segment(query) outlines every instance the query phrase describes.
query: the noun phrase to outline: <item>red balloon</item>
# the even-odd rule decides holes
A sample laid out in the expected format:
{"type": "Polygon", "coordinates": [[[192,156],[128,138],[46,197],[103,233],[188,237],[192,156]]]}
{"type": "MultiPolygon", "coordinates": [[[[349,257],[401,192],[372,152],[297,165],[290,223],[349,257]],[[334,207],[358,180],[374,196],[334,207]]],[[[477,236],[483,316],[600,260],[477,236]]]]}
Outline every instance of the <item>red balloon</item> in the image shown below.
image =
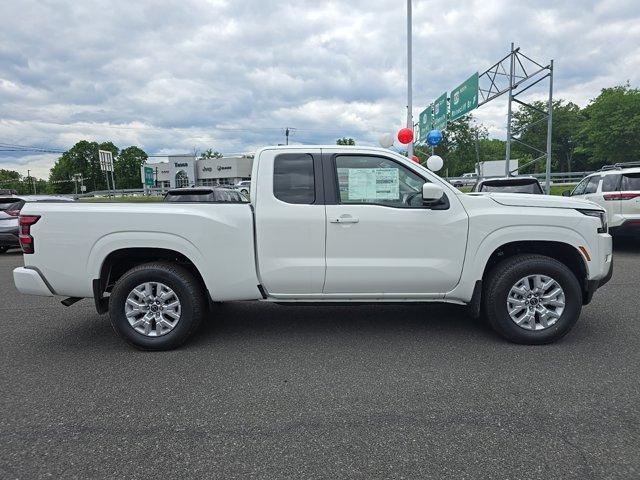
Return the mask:
{"type": "Polygon", "coordinates": [[[415,155],[412,156],[412,161],[417,162],[415,163],[420,163],[419,157],[415,155]]]}
{"type": "Polygon", "coordinates": [[[414,137],[413,131],[411,129],[407,128],[403,128],[401,129],[400,129],[397,135],[398,140],[403,144],[407,144],[413,141],[414,137]]]}

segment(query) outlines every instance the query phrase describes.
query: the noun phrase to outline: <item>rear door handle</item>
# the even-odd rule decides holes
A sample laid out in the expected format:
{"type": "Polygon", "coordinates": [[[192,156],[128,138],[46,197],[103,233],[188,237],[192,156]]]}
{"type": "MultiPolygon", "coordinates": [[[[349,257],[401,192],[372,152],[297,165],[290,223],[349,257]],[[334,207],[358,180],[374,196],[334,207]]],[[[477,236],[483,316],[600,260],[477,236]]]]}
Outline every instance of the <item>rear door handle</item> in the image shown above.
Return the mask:
{"type": "Polygon", "coordinates": [[[345,224],[346,223],[358,223],[359,219],[355,217],[353,217],[349,215],[342,215],[344,216],[337,217],[330,220],[331,223],[345,224]]]}

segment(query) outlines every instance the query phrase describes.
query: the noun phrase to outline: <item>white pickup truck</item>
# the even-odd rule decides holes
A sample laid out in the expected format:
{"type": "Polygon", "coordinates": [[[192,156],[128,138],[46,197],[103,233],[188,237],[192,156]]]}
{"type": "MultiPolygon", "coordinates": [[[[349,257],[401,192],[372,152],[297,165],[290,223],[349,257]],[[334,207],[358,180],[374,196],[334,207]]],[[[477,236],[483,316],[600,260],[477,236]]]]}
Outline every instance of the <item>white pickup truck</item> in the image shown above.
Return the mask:
{"type": "Polygon", "coordinates": [[[62,302],[68,306],[81,298],[93,298],[99,314],[108,311],[115,331],[136,347],[151,350],[171,349],[183,343],[217,302],[248,300],[275,302],[447,302],[466,305],[472,315],[485,317],[497,332],[511,341],[528,344],[548,343],[565,335],[577,321],[583,305],[590,301],[595,290],[610,278],[612,271],[612,245],[603,208],[588,201],[559,197],[512,194],[464,194],[421,166],[385,149],[338,146],[268,147],[257,152],[253,167],[250,203],[188,203],[143,204],[27,204],[20,215],[20,239],[24,252],[24,266],[13,271],[16,288],[24,294],[71,297],[62,302]]]}

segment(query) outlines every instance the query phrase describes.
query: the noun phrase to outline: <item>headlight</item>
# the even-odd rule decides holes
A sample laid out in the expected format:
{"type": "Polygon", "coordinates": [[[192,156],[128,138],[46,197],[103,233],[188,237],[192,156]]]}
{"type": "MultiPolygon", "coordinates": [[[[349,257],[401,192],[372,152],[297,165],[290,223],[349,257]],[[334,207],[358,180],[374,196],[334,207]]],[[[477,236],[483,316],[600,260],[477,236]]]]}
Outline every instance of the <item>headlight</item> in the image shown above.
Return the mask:
{"type": "Polygon", "coordinates": [[[585,215],[599,218],[602,226],[598,229],[598,233],[607,233],[608,231],[607,216],[606,211],[601,210],[581,209],[576,209],[580,212],[585,215]]]}

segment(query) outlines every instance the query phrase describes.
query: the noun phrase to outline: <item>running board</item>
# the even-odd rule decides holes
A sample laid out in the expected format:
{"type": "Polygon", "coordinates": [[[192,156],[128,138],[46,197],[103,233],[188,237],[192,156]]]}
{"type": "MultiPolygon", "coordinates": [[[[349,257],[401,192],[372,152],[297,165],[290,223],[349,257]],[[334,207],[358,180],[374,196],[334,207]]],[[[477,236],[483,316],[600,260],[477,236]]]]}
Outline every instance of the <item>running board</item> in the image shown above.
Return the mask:
{"type": "Polygon", "coordinates": [[[67,307],[71,306],[81,300],[82,300],[82,297],[70,297],[61,301],[62,305],[66,306],[67,307]]]}

